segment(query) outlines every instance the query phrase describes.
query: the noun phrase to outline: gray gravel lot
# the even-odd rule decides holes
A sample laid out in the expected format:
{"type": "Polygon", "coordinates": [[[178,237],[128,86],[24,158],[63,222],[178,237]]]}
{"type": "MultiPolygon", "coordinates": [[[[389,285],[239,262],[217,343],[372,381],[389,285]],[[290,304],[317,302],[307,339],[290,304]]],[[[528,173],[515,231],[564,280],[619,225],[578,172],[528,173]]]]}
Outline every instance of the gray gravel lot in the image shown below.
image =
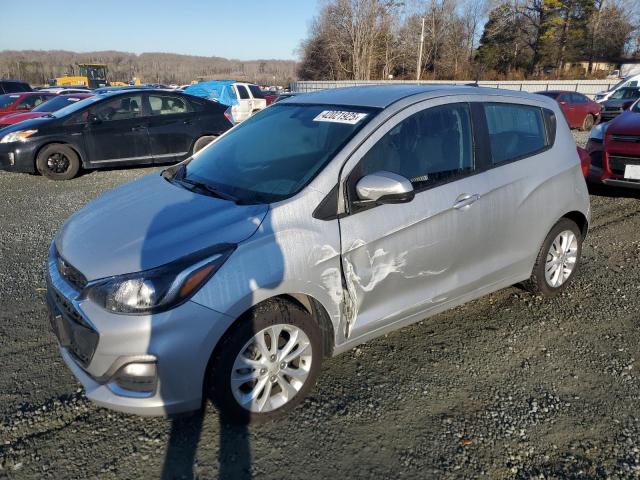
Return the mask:
{"type": "MultiPolygon", "coordinates": [[[[514,286],[378,339],[327,362],[312,395],[288,417],[279,422],[246,429],[220,424],[212,407],[203,415],[175,419],[143,418],[111,412],[89,403],[59,356],[41,297],[44,286],[43,268],[49,241],[66,217],[105,190],[158,169],[151,168],[92,172],[70,182],[51,182],[37,176],[0,174],[0,478],[193,478],[203,478],[557,478],[638,478],[640,474],[640,376],[638,370],[640,331],[640,193],[599,189],[592,194],[593,223],[584,248],[584,266],[569,291],[552,300],[543,300],[514,286]]],[[[578,141],[584,142],[586,135],[577,133],[578,141]]]]}

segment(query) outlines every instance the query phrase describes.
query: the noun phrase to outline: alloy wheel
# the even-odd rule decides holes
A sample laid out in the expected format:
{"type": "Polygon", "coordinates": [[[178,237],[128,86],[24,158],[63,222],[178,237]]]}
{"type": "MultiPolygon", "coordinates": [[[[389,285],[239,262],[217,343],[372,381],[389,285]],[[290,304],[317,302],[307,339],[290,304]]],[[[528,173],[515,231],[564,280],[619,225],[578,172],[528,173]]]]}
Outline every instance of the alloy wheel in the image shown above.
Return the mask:
{"type": "Polygon", "coordinates": [[[266,328],[255,334],[238,353],[231,371],[231,387],[234,398],[244,409],[258,413],[268,412],[281,407],[290,401],[304,385],[310,373],[312,358],[312,345],[304,331],[296,326],[288,324],[277,324],[266,328]]]}
{"type": "Polygon", "coordinates": [[[570,230],[565,230],[558,234],[552,243],[548,252],[545,264],[545,278],[548,285],[554,288],[557,288],[564,284],[573,272],[577,263],[578,249],[578,241],[575,234],[570,230]]]}
{"type": "Polygon", "coordinates": [[[64,173],[67,171],[70,165],[70,161],[67,156],[61,153],[54,153],[47,158],[46,165],[51,172],[59,174],[64,173]]]}

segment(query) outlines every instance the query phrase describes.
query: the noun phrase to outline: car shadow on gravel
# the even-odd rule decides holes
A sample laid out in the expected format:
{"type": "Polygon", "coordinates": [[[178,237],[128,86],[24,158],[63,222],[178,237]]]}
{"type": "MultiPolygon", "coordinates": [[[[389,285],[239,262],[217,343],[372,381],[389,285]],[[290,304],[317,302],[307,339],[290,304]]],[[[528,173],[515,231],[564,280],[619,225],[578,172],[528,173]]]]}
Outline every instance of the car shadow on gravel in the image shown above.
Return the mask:
{"type": "Polygon", "coordinates": [[[640,189],[626,188],[614,187],[600,184],[588,183],[588,189],[590,194],[595,196],[604,197],[627,198],[636,199],[640,199],[640,189]]]}
{"type": "MultiPolygon", "coordinates": [[[[207,417],[207,408],[203,407],[202,411],[189,415],[177,416],[171,419],[171,431],[164,459],[161,476],[162,480],[193,479],[198,478],[194,471],[196,456],[204,422],[207,417]]],[[[247,480],[251,478],[251,464],[250,435],[246,426],[225,421],[223,418],[219,417],[219,443],[218,458],[219,464],[218,479],[230,479],[247,480]]]]}

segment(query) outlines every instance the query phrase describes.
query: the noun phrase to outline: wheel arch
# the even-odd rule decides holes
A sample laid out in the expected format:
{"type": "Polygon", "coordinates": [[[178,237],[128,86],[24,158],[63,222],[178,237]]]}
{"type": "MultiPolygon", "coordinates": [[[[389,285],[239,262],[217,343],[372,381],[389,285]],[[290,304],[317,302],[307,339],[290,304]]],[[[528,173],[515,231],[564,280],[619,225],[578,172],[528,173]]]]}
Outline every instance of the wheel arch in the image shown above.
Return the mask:
{"type": "Polygon", "coordinates": [[[36,162],[39,155],[43,149],[51,145],[58,144],[67,146],[73,150],[78,156],[82,167],[86,167],[85,162],[84,155],[82,151],[74,144],[67,141],[49,140],[38,147],[35,151],[33,158],[33,162],[34,170],[37,171],[36,162]]]}
{"type": "Polygon", "coordinates": [[[582,235],[583,239],[585,238],[588,232],[588,226],[589,228],[587,216],[585,214],[579,211],[575,210],[565,214],[560,218],[566,218],[572,221],[577,224],[579,228],[582,235]]]}
{"type": "Polygon", "coordinates": [[[335,343],[334,340],[334,329],[328,313],[324,306],[320,302],[310,295],[301,293],[288,293],[284,294],[280,294],[264,299],[248,308],[239,315],[229,324],[211,352],[204,374],[202,382],[202,398],[203,404],[207,399],[207,385],[210,379],[210,373],[212,369],[214,360],[223,344],[223,338],[241,322],[248,312],[274,300],[283,300],[298,306],[307,311],[318,324],[323,338],[321,340],[323,347],[323,358],[332,357],[335,343]]]}

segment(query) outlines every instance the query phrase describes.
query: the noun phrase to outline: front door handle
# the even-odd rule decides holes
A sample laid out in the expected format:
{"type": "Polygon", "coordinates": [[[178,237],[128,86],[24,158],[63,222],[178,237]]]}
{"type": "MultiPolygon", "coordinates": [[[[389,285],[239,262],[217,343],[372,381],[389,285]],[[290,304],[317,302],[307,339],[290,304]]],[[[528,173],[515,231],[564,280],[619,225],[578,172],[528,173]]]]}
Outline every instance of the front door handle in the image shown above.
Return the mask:
{"type": "Polygon", "coordinates": [[[454,204],[453,208],[458,209],[462,209],[470,206],[474,203],[480,198],[480,194],[460,194],[457,198],[454,204]]]}
{"type": "Polygon", "coordinates": [[[137,125],[139,126],[135,126],[131,127],[131,131],[139,131],[144,129],[146,127],[143,125],[137,125]]]}

